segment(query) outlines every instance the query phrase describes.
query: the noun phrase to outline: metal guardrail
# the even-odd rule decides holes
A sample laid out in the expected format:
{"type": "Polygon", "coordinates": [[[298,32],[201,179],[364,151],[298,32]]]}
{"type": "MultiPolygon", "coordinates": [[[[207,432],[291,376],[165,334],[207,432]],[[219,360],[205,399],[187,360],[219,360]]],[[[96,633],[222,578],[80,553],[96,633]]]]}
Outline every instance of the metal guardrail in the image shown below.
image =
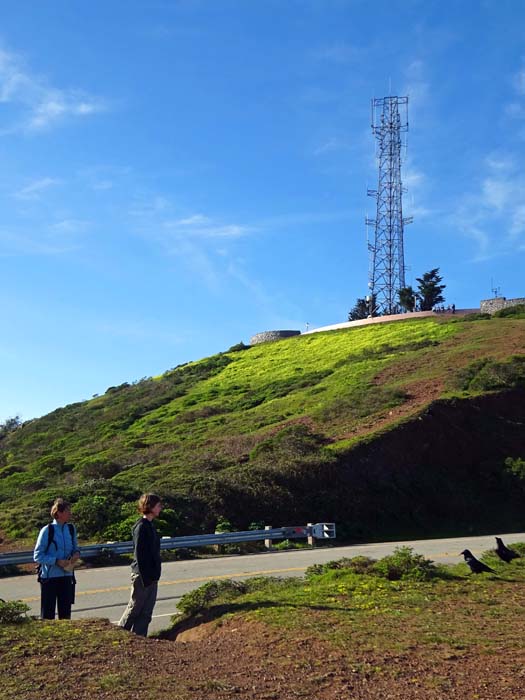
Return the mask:
{"type": "MultiPolygon", "coordinates": [[[[254,530],[179,537],[161,537],[161,549],[195,548],[212,545],[221,545],[253,541],[266,540],[307,538],[316,539],[332,539],[336,537],[335,523],[318,523],[313,525],[272,528],[261,530],[254,530]]],[[[88,545],[80,547],[80,555],[82,559],[105,554],[125,554],[132,553],[134,548],[132,540],[124,542],[109,542],[100,544],[88,545]]],[[[31,551],[13,552],[0,554],[0,566],[23,564],[34,562],[32,549],[31,551]]]]}

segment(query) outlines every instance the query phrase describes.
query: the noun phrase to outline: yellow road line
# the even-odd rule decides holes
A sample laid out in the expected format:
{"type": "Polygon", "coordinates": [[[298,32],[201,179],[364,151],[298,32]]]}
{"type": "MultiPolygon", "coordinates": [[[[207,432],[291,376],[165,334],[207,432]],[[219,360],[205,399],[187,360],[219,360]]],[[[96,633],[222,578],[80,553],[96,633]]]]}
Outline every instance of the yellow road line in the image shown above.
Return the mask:
{"type": "MultiPolygon", "coordinates": [[[[297,571],[303,571],[305,567],[291,567],[293,568],[267,570],[252,572],[245,572],[183,579],[179,579],[168,581],[159,581],[159,586],[165,586],[189,583],[200,583],[213,580],[224,579],[270,575],[280,573],[287,573],[297,571]]],[[[107,593],[119,591],[126,591],[130,588],[129,584],[124,586],[76,591],[76,596],[94,595],[103,593],[107,593]]],[[[35,602],[40,600],[40,596],[36,597],[23,598],[21,602],[35,602]]]]}
{"type": "MultiPolygon", "coordinates": [[[[291,567],[289,568],[264,570],[252,572],[245,572],[181,579],[166,581],[159,581],[159,586],[166,586],[190,583],[202,583],[213,580],[236,578],[243,578],[304,571],[306,567],[291,567]]],[[[129,585],[123,586],[85,590],[77,590],[76,595],[78,596],[95,595],[103,593],[108,593],[120,591],[127,591],[131,587],[129,585]]],[[[21,598],[22,602],[28,603],[40,601],[40,596],[35,597],[21,598]]],[[[444,558],[455,554],[447,552],[432,555],[433,559],[444,558]]],[[[458,554],[458,560],[461,559],[458,554]]]]}

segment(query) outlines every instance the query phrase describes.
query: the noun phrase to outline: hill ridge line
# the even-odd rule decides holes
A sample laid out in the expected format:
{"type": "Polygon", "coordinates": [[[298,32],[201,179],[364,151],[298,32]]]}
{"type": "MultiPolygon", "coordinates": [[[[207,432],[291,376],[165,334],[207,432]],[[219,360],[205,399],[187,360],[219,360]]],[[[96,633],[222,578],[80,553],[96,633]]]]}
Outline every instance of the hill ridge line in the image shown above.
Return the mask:
{"type": "Polygon", "coordinates": [[[329,325],[311,329],[302,333],[304,335],[321,332],[356,327],[372,324],[408,320],[418,318],[426,318],[430,317],[443,318],[450,318],[456,316],[463,316],[472,313],[479,313],[479,309],[457,309],[454,314],[451,312],[436,313],[432,311],[428,311],[410,312],[399,314],[386,315],[329,325]]]}

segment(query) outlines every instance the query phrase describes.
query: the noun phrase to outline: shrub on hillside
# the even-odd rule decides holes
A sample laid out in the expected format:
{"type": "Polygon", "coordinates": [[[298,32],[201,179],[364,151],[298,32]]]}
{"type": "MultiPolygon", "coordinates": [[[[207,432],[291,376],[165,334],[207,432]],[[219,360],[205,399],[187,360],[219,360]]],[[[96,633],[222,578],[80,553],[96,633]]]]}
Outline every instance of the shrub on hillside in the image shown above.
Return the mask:
{"type": "MultiPolygon", "coordinates": [[[[102,530],[104,540],[117,541],[130,541],[132,538],[132,530],[137,520],[141,517],[137,509],[137,501],[127,502],[122,504],[119,509],[115,508],[114,521],[102,530]]],[[[157,530],[160,536],[172,537],[176,536],[180,526],[180,514],[171,508],[167,507],[162,510],[160,517],[156,519],[155,524],[157,530]]]]}
{"type": "Polygon", "coordinates": [[[486,313],[477,312],[475,313],[470,313],[463,316],[458,317],[454,320],[458,322],[471,322],[483,320],[489,320],[492,318],[490,314],[486,313]]]}
{"type": "Polygon", "coordinates": [[[33,472],[40,474],[44,473],[48,476],[63,474],[72,469],[72,465],[66,463],[65,457],[62,455],[46,455],[35,462],[32,468],[33,472]]]}
{"type": "Polygon", "coordinates": [[[227,604],[245,594],[273,591],[277,588],[287,588],[294,585],[300,585],[300,580],[290,581],[290,579],[268,576],[260,576],[241,581],[235,581],[231,579],[211,581],[196,589],[184,595],[177,604],[178,610],[185,616],[199,615],[216,604],[227,604]]]}
{"type": "Polygon", "coordinates": [[[438,574],[438,570],[431,560],[425,559],[423,555],[417,554],[408,546],[395,548],[393,554],[376,561],[370,557],[360,556],[331,561],[324,564],[316,564],[307,568],[305,574],[307,578],[324,574],[330,571],[339,570],[350,571],[357,574],[378,576],[391,580],[406,580],[423,581],[431,579],[438,574]]]}
{"type": "Polygon", "coordinates": [[[504,462],[506,470],[521,480],[525,480],[525,460],[520,458],[512,459],[514,458],[509,457],[504,462]]]}
{"type": "Polygon", "coordinates": [[[244,344],[242,341],[230,347],[227,351],[228,352],[237,352],[249,349],[252,346],[244,344]]]}
{"type": "Polygon", "coordinates": [[[501,389],[510,389],[525,386],[525,356],[515,355],[506,362],[501,362],[488,358],[477,360],[458,372],[456,376],[456,383],[459,388],[466,391],[491,391],[501,389]]]}
{"type": "Polygon", "coordinates": [[[521,319],[525,318],[525,304],[519,304],[514,306],[502,309],[498,311],[494,314],[494,317],[499,318],[512,318],[521,319]]]}
{"type": "Polygon", "coordinates": [[[218,581],[211,581],[196,589],[182,596],[177,605],[178,610],[185,615],[189,616],[198,614],[209,608],[211,603],[219,597],[228,599],[232,599],[246,593],[247,588],[245,583],[227,579],[218,581]]]}
{"type": "Polygon", "coordinates": [[[370,360],[378,360],[408,352],[414,352],[439,345],[439,341],[432,338],[427,338],[403,343],[396,344],[385,343],[375,346],[366,346],[360,352],[349,354],[347,357],[337,361],[334,365],[335,368],[358,362],[364,362],[370,360]]]}
{"type": "Polygon", "coordinates": [[[314,387],[333,372],[332,368],[327,370],[308,372],[299,372],[295,375],[290,376],[282,379],[276,379],[268,382],[257,388],[246,393],[231,401],[230,410],[246,410],[253,408],[273,399],[284,397],[294,392],[311,387],[314,387]]]}
{"type": "Polygon", "coordinates": [[[326,573],[328,571],[345,569],[357,574],[369,574],[374,572],[373,568],[377,561],[367,556],[358,556],[351,558],[342,558],[338,560],[329,561],[324,564],[315,564],[307,568],[304,575],[308,578],[326,573]]]}
{"type": "Polygon", "coordinates": [[[285,427],[275,435],[259,443],[250,454],[250,460],[270,461],[275,465],[301,461],[310,456],[319,455],[326,442],[325,438],[311,431],[308,426],[301,423],[285,427]]]}
{"type": "Polygon", "coordinates": [[[112,520],[114,505],[108,497],[101,495],[86,495],[79,498],[74,505],[74,510],[75,520],[79,536],[86,539],[104,532],[108,522],[112,520]]]}
{"type": "Polygon", "coordinates": [[[120,471],[120,466],[111,460],[107,460],[94,457],[96,458],[88,458],[84,460],[78,465],[78,469],[84,478],[89,479],[109,479],[115,475],[120,471]]]}
{"type": "Polygon", "coordinates": [[[368,416],[380,411],[393,408],[404,403],[407,399],[407,393],[401,389],[369,385],[363,385],[358,387],[349,395],[337,399],[320,409],[318,413],[321,420],[329,422],[343,418],[347,420],[354,420],[368,416]]]}
{"type": "Polygon", "coordinates": [[[395,549],[392,555],[387,556],[376,562],[373,566],[373,571],[377,574],[389,580],[402,580],[425,581],[437,576],[438,571],[432,561],[419,554],[415,553],[411,547],[403,546],[395,549]]]}
{"type": "Polygon", "coordinates": [[[28,620],[27,613],[31,608],[25,603],[19,600],[11,601],[5,601],[0,598],[0,624],[18,624],[26,622],[28,620]]]}
{"type": "Polygon", "coordinates": [[[23,424],[19,416],[15,416],[6,419],[2,422],[0,422],[0,440],[4,437],[13,432],[23,424]]]}

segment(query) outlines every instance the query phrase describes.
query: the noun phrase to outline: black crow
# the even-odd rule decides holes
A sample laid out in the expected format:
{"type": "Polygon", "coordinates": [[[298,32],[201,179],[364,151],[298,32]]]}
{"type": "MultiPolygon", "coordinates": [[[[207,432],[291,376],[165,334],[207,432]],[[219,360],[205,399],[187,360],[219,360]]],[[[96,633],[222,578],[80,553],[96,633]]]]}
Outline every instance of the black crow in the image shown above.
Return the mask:
{"type": "Polygon", "coordinates": [[[471,569],[472,573],[476,573],[476,574],[484,572],[496,573],[495,571],[479,560],[467,549],[466,549],[460,553],[464,556],[465,561],[471,569]]]}
{"type": "Polygon", "coordinates": [[[496,537],[497,547],[495,551],[499,558],[506,562],[506,563],[510,563],[512,559],[519,558],[520,556],[517,552],[507,547],[503,542],[501,538],[496,537]]]}

